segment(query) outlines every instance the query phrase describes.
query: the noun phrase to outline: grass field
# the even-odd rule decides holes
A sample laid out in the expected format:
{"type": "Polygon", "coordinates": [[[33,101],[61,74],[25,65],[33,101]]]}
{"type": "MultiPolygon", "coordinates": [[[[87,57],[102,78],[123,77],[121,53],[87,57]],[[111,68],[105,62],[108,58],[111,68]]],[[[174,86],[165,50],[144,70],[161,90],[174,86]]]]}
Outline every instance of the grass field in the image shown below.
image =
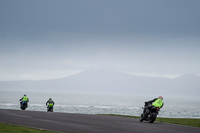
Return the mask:
{"type": "Polygon", "coordinates": [[[31,128],[20,126],[8,124],[2,123],[0,123],[0,133],[57,133],[55,132],[54,132],[43,130],[31,128]]]}
{"type": "MultiPolygon", "coordinates": [[[[2,123],[0,123],[0,133],[55,133],[55,132],[43,130],[31,128],[20,126],[8,124],[2,123]]],[[[176,124],[189,126],[198,127],[200,128],[200,119],[183,118],[161,118],[159,117],[155,120],[159,122],[160,122],[176,124]]],[[[139,119],[139,116],[120,115],[110,114],[108,114],[114,116],[127,117],[139,119]]],[[[139,123],[139,120],[138,121],[139,123]]]]}

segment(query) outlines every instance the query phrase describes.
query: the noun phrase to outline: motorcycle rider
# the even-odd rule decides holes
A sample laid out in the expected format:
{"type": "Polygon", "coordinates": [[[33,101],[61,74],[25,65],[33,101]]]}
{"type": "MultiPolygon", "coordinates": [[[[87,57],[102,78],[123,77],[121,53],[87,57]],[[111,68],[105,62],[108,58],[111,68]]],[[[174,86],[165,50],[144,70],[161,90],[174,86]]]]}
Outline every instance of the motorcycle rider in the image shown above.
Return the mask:
{"type": "Polygon", "coordinates": [[[29,99],[26,95],[25,93],[24,96],[19,100],[20,102],[20,106],[22,109],[22,102],[26,102],[25,101],[27,102],[27,107],[28,109],[28,105],[29,99]]]}
{"type": "Polygon", "coordinates": [[[155,98],[152,100],[145,102],[145,108],[143,112],[144,114],[144,116],[149,113],[149,110],[153,107],[159,107],[159,109],[163,107],[164,103],[163,101],[163,97],[161,96],[157,97],[159,98],[155,98]],[[150,105],[147,104],[150,103],[150,105]]]}
{"type": "Polygon", "coordinates": [[[54,104],[54,100],[53,102],[52,98],[49,98],[49,99],[46,103],[47,108],[52,107],[53,109],[54,104]],[[48,103],[48,107],[47,105],[48,103]]]}

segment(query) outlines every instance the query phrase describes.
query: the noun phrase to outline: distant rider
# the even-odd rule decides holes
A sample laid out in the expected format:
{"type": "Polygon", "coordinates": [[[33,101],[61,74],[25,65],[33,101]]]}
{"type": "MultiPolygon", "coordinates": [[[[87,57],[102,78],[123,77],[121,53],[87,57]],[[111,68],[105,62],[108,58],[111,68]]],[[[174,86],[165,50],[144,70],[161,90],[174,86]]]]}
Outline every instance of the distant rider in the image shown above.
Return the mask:
{"type": "Polygon", "coordinates": [[[29,100],[27,96],[26,95],[25,93],[24,96],[18,101],[20,101],[20,105],[22,108],[22,102],[27,102],[27,107],[28,109],[28,104],[29,100]]]}
{"type": "Polygon", "coordinates": [[[53,102],[52,98],[49,98],[49,99],[46,103],[47,108],[52,107],[53,109],[54,104],[54,100],[53,102]],[[48,107],[47,105],[48,103],[48,107]]]}
{"type": "Polygon", "coordinates": [[[159,109],[163,107],[164,103],[163,101],[163,97],[161,96],[159,96],[159,97],[149,101],[145,102],[145,108],[143,113],[145,114],[144,117],[147,113],[148,115],[149,110],[153,107],[158,107],[159,109]]]}

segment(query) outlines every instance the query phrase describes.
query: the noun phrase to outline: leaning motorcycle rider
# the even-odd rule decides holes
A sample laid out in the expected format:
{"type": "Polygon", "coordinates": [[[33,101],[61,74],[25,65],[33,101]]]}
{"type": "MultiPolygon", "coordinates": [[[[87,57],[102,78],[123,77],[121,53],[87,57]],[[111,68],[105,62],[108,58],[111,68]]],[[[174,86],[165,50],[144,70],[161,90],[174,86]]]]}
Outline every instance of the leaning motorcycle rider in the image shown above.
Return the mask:
{"type": "Polygon", "coordinates": [[[159,107],[159,109],[163,107],[164,103],[163,101],[163,97],[161,96],[159,96],[159,97],[149,101],[145,102],[145,108],[143,114],[144,112],[144,117],[147,113],[148,115],[149,110],[153,107],[159,107]]]}
{"type": "Polygon", "coordinates": [[[22,102],[27,102],[27,107],[28,109],[28,104],[29,100],[27,96],[26,95],[25,93],[24,96],[19,100],[20,102],[20,106],[22,109],[22,102]]]}
{"type": "Polygon", "coordinates": [[[52,98],[49,98],[49,99],[46,103],[47,108],[52,107],[53,109],[54,104],[54,100],[53,102],[52,98]],[[48,107],[47,105],[48,103],[48,107]]]}

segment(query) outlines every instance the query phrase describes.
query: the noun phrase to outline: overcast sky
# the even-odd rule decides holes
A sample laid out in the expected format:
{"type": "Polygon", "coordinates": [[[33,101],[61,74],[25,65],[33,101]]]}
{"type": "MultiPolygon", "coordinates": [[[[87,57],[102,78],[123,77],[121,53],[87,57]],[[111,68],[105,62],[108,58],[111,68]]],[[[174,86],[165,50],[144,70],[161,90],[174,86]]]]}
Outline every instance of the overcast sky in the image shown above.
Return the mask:
{"type": "Polygon", "coordinates": [[[200,75],[200,0],[131,0],[39,0],[30,1],[24,0],[0,0],[0,81],[11,80],[31,80],[50,79],[68,76],[89,69],[105,69],[119,71],[137,75],[158,76],[172,78],[184,74],[192,73],[200,75]]]}

